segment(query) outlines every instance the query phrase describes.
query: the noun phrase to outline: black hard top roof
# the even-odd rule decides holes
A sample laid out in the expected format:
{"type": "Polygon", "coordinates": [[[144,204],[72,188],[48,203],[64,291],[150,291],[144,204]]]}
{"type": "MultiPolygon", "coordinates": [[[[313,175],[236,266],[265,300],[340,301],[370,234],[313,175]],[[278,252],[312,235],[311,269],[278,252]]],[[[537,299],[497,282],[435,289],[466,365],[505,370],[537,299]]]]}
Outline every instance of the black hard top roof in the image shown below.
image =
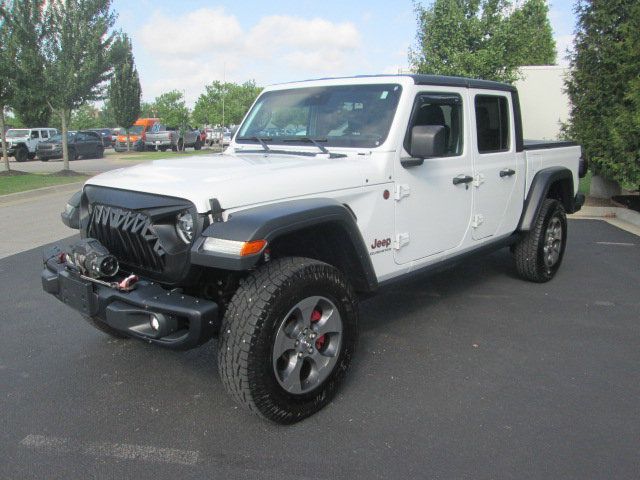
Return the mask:
{"type": "Polygon", "coordinates": [[[483,89],[513,92],[517,91],[515,86],[504,83],[486,80],[458,77],[437,75],[415,74],[380,74],[376,75],[363,75],[347,77],[333,77],[305,80],[306,81],[331,80],[359,78],[388,78],[409,77],[413,79],[415,85],[420,85],[452,86],[457,87],[483,89]]]}

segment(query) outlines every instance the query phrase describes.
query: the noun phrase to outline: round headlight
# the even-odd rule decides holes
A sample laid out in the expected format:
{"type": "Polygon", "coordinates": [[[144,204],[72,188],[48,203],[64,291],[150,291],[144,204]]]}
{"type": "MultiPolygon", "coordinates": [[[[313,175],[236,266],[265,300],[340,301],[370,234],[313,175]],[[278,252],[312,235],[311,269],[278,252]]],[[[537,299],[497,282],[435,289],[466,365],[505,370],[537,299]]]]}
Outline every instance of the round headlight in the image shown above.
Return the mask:
{"type": "Polygon", "coordinates": [[[191,243],[194,233],[194,219],[192,214],[188,212],[183,212],[178,214],[176,220],[176,229],[178,234],[182,240],[186,243],[191,243]]]}

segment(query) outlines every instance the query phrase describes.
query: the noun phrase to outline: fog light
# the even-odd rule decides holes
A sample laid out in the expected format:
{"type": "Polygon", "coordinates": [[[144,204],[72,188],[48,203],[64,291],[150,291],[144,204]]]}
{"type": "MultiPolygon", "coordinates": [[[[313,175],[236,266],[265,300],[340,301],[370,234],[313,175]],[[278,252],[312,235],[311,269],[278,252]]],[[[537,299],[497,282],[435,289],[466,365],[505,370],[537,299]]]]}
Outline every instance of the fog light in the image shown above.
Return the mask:
{"type": "Polygon", "coordinates": [[[150,321],[150,325],[153,330],[157,332],[160,328],[160,322],[157,316],[153,315],[152,316],[150,321]]]}

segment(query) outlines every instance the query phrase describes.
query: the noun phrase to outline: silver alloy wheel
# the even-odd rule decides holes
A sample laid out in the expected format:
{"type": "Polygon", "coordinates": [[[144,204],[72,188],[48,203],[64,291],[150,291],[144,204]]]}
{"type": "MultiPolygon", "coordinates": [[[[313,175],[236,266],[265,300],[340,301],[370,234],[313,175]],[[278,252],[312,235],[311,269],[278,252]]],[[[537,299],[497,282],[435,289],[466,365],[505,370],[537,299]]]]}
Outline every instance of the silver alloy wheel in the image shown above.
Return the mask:
{"type": "Polygon", "coordinates": [[[549,270],[557,263],[561,255],[563,230],[562,229],[562,224],[560,220],[557,216],[551,218],[546,230],[544,247],[543,248],[545,264],[549,270]]]}
{"type": "Polygon", "coordinates": [[[312,296],[299,301],[285,317],[278,328],[273,348],[272,361],[276,379],[287,392],[294,394],[304,394],[321,385],[333,370],[337,362],[340,351],[343,327],[340,312],[334,303],[324,297],[312,296]]]}

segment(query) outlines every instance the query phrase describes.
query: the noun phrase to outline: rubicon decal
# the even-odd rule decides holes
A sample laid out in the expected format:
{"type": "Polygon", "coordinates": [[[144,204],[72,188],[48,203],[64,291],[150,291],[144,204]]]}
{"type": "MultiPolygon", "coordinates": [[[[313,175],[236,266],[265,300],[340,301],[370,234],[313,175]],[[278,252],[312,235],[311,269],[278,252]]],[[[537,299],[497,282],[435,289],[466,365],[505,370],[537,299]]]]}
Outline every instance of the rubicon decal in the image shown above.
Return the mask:
{"type": "Polygon", "coordinates": [[[385,252],[390,250],[391,244],[391,238],[379,239],[375,238],[370,245],[371,252],[370,255],[373,255],[385,252]]]}

